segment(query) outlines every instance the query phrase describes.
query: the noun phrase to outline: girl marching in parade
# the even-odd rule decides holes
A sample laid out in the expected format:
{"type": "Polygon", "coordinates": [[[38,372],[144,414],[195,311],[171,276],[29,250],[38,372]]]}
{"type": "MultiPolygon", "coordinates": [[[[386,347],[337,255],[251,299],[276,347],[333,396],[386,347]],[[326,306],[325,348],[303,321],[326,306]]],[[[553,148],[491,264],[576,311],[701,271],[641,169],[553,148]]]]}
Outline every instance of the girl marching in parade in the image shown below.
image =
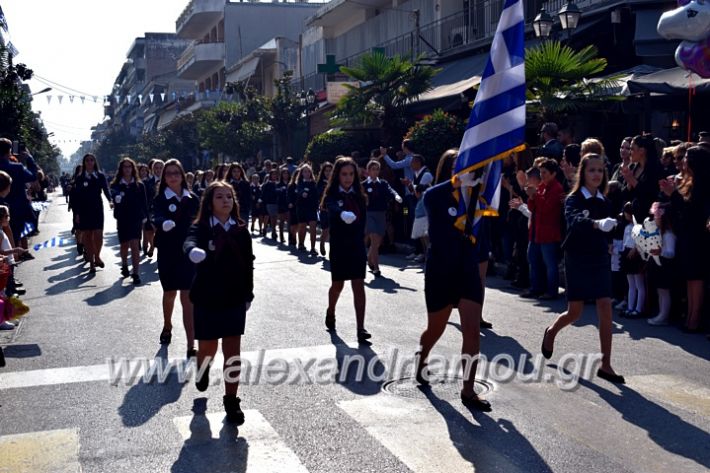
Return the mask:
{"type": "Polygon", "coordinates": [[[182,249],[189,229],[197,214],[199,207],[199,198],[188,190],[183,167],[178,160],[172,159],[165,164],[158,192],[154,201],[154,222],[157,228],[156,243],[158,250],[158,271],[163,293],[162,303],[164,320],[163,328],[160,337],[160,344],[170,344],[172,331],[172,315],[176,297],[179,291],[183,314],[183,323],[187,339],[187,359],[194,357],[196,353],[194,347],[193,308],[189,296],[189,291],[194,275],[194,266],[182,249]]]}
{"type": "Polygon", "coordinates": [[[239,204],[241,218],[248,223],[250,215],[251,203],[251,190],[249,182],[246,179],[246,175],[244,169],[241,164],[236,163],[232,163],[227,170],[228,181],[233,188],[239,204]]]}
{"type": "Polygon", "coordinates": [[[296,202],[295,207],[298,225],[297,229],[299,250],[306,250],[305,243],[306,230],[307,225],[310,237],[311,247],[310,251],[312,255],[317,255],[316,248],[316,231],[317,211],[319,206],[317,185],[314,179],[312,168],[308,165],[302,165],[298,172],[298,178],[296,184],[296,202]]]}
{"type": "Polygon", "coordinates": [[[190,298],[194,305],[194,317],[195,337],[199,343],[197,359],[200,372],[196,385],[198,390],[203,392],[209,387],[209,366],[216,353],[219,339],[222,339],[222,350],[224,355],[225,391],[223,402],[228,421],[241,425],[244,421],[244,414],[240,407],[240,399],[237,395],[238,381],[229,374],[239,369],[241,337],[244,333],[246,314],[253,300],[253,257],[251,237],[246,225],[239,217],[239,210],[232,187],[225,182],[215,182],[207,188],[202,199],[197,219],[191,227],[183,248],[188,257],[196,266],[196,273],[190,292],[190,298]]]}
{"type": "Polygon", "coordinates": [[[155,196],[155,182],[152,178],[149,167],[145,164],[137,164],[139,177],[144,186],[146,197],[146,202],[148,214],[147,220],[143,227],[142,249],[144,254],[150,257],[153,256],[155,246],[154,244],[155,228],[151,219],[153,200],[155,196]]]}
{"type": "MultiPolygon", "coordinates": [[[[320,252],[322,256],[326,256],[325,244],[329,239],[329,222],[327,210],[323,207],[321,205],[318,211],[319,223],[321,228],[320,247],[320,252]]],[[[324,162],[321,166],[317,180],[318,198],[319,202],[321,202],[327,185],[333,170],[333,164],[329,162],[324,162]]]]}
{"type": "Polygon", "coordinates": [[[326,326],[331,332],[336,330],[336,304],[346,281],[350,280],[353,292],[356,317],[358,342],[367,344],[371,336],[365,328],[365,318],[366,300],[364,282],[366,271],[365,226],[367,198],[358,177],[358,166],[352,158],[343,157],[336,160],[331,178],[325,190],[321,206],[327,208],[330,219],[330,243],[331,285],[328,295],[328,305],[325,321],[326,326]]]}
{"type": "MultiPolygon", "coordinates": [[[[278,204],[279,198],[278,189],[279,171],[273,168],[265,177],[266,182],[263,183],[261,189],[261,197],[266,211],[266,215],[268,223],[271,227],[271,238],[275,240],[276,238],[276,230],[278,211],[278,204]]],[[[261,232],[262,237],[266,237],[267,227],[265,224],[261,232]]]]}
{"type": "Polygon", "coordinates": [[[288,243],[290,244],[293,242],[293,235],[291,231],[290,216],[289,187],[291,180],[291,175],[287,168],[283,167],[279,172],[279,181],[277,185],[278,201],[278,217],[279,240],[281,243],[285,243],[284,236],[284,228],[288,229],[289,235],[288,243]]]}
{"type": "Polygon", "coordinates": [[[102,192],[110,203],[111,197],[106,177],[100,170],[96,157],[92,154],[87,154],[83,157],[82,164],[83,172],[75,180],[75,187],[72,207],[75,211],[75,225],[77,230],[81,231],[86,259],[90,264],[90,273],[94,273],[96,266],[104,268],[105,264],[100,257],[103,242],[104,210],[101,196],[102,192]]]}
{"type": "Polygon", "coordinates": [[[253,233],[255,229],[255,224],[258,220],[259,226],[259,234],[261,234],[266,222],[265,223],[266,214],[262,198],[260,178],[258,174],[254,173],[251,177],[250,189],[251,195],[251,224],[250,231],[253,233]]]}
{"type": "Polygon", "coordinates": [[[569,307],[544,333],[541,350],[545,358],[549,359],[552,355],[556,336],[564,328],[580,318],[585,300],[596,299],[602,357],[602,364],[597,373],[599,377],[608,381],[621,384],[625,382],[623,377],[615,373],[611,365],[612,332],[611,281],[611,271],[609,247],[611,243],[611,232],[618,223],[612,216],[611,206],[604,194],[607,187],[607,176],[603,158],[596,154],[588,154],[581,159],[575,184],[565,202],[565,214],[567,229],[562,247],[564,252],[567,285],[566,292],[569,307]]]}
{"type": "Polygon", "coordinates": [[[131,251],[133,283],[137,285],[141,283],[139,272],[140,255],[139,242],[144,224],[147,220],[146,192],[143,183],[139,181],[136,163],[132,159],[125,157],[119,162],[119,166],[111,186],[111,193],[113,197],[114,209],[114,216],[117,221],[118,238],[120,245],[120,253],[122,264],[121,273],[124,278],[129,276],[127,260],[129,247],[131,251]]]}
{"type": "Polygon", "coordinates": [[[447,152],[440,161],[436,180],[438,184],[428,190],[423,197],[428,220],[429,245],[425,269],[425,297],[428,315],[427,326],[420,339],[421,351],[417,354],[416,381],[422,385],[429,385],[429,375],[426,361],[433,347],[444,332],[453,308],[458,308],[463,339],[462,351],[464,379],[461,400],[465,406],[482,411],[491,411],[490,402],[478,397],[474,389],[475,377],[480,349],[480,323],[482,315],[483,289],[479,272],[479,254],[473,234],[473,212],[467,209],[477,203],[472,190],[473,173],[452,177],[456,152],[447,152]],[[459,215],[459,200],[463,196],[467,213],[459,215]],[[457,221],[463,220],[465,232],[457,228],[457,221]]]}
{"type": "Polygon", "coordinates": [[[368,264],[370,269],[376,277],[380,277],[381,273],[379,267],[379,249],[386,231],[386,212],[389,201],[394,200],[398,203],[402,203],[402,199],[386,180],[379,180],[380,164],[377,160],[371,160],[367,166],[368,177],[362,184],[368,198],[366,232],[370,240],[370,247],[368,253],[368,264]]]}

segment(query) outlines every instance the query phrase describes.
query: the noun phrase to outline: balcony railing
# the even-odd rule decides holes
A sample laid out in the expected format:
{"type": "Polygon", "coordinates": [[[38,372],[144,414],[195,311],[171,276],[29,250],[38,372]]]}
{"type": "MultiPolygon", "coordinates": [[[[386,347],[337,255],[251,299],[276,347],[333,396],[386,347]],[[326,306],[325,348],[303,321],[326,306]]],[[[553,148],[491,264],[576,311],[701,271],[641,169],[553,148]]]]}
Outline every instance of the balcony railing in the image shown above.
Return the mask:
{"type": "Polygon", "coordinates": [[[177,61],[177,69],[179,77],[187,79],[196,79],[203,73],[219,63],[223,63],[225,56],[225,47],[224,42],[207,42],[195,41],[186,49],[177,61]]]}
{"type": "Polygon", "coordinates": [[[191,0],[176,22],[176,31],[179,37],[199,37],[201,30],[210,26],[215,22],[224,14],[224,10],[227,0],[191,0]]]}

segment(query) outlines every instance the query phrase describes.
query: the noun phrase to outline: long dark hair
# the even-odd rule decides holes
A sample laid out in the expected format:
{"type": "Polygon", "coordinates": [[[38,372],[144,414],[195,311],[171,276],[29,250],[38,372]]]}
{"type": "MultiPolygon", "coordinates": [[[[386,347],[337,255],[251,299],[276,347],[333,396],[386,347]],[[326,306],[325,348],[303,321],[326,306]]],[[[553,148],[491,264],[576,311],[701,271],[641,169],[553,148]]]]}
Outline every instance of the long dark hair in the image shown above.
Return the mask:
{"type": "Polygon", "coordinates": [[[74,179],[78,176],[83,172],[83,165],[77,165],[75,168],[73,177],[74,179]]]}
{"type": "Polygon", "coordinates": [[[706,146],[701,146],[697,145],[689,148],[686,152],[686,171],[681,182],[679,189],[679,193],[683,196],[685,200],[691,200],[699,202],[706,202],[710,197],[710,191],[708,187],[710,184],[710,149],[706,146]]]}
{"type": "Polygon", "coordinates": [[[247,179],[245,171],[243,167],[240,163],[231,163],[228,168],[226,173],[225,180],[225,181],[229,182],[233,179],[232,176],[232,171],[235,169],[239,169],[241,173],[241,179],[246,181],[247,179]]]}
{"type": "Polygon", "coordinates": [[[112,185],[118,185],[123,177],[122,172],[122,168],[125,163],[129,163],[132,167],[131,176],[136,184],[141,181],[138,175],[137,166],[135,161],[128,157],[124,157],[119,161],[117,171],[111,184],[112,185]]]}
{"type": "Polygon", "coordinates": [[[329,167],[332,171],[333,165],[330,161],[325,161],[325,162],[321,164],[318,176],[316,180],[319,184],[320,183],[325,180],[325,169],[329,167]]]}
{"type": "Polygon", "coordinates": [[[168,166],[176,166],[179,170],[181,174],[181,188],[189,191],[187,184],[186,174],[182,165],[180,161],[176,159],[169,159],[164,165],[160,178],[160,182],[158,190],[159,195],[165,191],[168,186],[166,182],[165,176],[168,166]]]}
{"type": "Polygon", "coordinates": [[[458,155],[459,149],[457,148],[451,148],[443,153],[440,158],[437,166],[435,184],[439,184],[448,180],[451,180],[452,176],[452,170],[455,162],[458,155]]]}
{"type": "Polygon", "coordinates": [[[347,166],[353,166],[354,178],[352,186],[356,195],[364,205],[367,203],[367,198],[359,178],[359,169],[357,164],[351,157],[341,157],[336,160],[334,166],[333,171],[323,194],[321,202],[321,208],[325,208],[325,201],[338,192],[340,183],[339,180],[340,171],[347,166]]]}
{"type": "Polygon", "coordinates": [[[99,163],[95,155],[91,153],[88,153],[83,156],[82,161],[82,170],[86,172],[86,161],[88,157],[93,158],[94,162],[94,172],[99,173],[100,171],[99,163]]]}
{"type": "Polygon", "coordinates": [[[570,192],[571,195],[579,191],[584,184],[584,178],[586,169],[589,161],[593,159],[601,160],[603,173],[602,181],[599,186],[598,191],[605,195],[608,187],[608,178],[606,166],[605,167],[603,157],[598,154],[590,153],[582,157],[578,168],[575,182],[570,192]]]}
{"type": "Polygon", "coordinates": [[[207,187],[203,193],[198,214],[194,222],[196,224],[202,224],[209,225],[209,220],[213,215],[213,209],[212,202],[215,191],[219,188],[223,188],[229,190],[231,196],[234,204],[230,215],[235,221],[239,221],[239,208],[238,201],[235,195],[233,187],[229,184],[223,181],[216,180],[207,187]]]}
{"type": "Polygon", "coordinates": [[[646,160],[644,168],[644,173],[652,179],[654,179],[658,176],[660,168],[660,162],[655,141],[653,135],[649,134],[645,134],[641,135],[638,135],[633,138],[632,143],[645,150],[646,160]]]}

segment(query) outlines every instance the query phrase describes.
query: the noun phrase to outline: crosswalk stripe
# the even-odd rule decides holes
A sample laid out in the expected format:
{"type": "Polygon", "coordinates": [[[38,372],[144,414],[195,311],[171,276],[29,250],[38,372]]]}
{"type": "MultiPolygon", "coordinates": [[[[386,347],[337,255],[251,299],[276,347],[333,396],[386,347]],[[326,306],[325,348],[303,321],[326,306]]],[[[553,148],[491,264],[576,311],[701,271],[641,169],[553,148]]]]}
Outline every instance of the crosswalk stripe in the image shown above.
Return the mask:
{"type": "Polygon", "coordinates": [[[65,429],[0,436],[0,473],[80,473],[81,467],[79,460],[79,429],[65,429]]]}
{"type": "Polygon", "coordinates": [[[244,410],[246,421],[238,430],[238,438],[236,438],[236,431],[224,423],[224,413],[199,414],[194,416],[176,417],[173,421],[185,443],[178,462],[183,462],[189,466],[191,461],[202,471],[209,471],[213,473],[225,473],[237,471],[280,473],[309,473],[296,454],[288,447],[269,423],[258,410],[249,409],[244,410]]]}
{"type": "MultiPolygon", "coordinates": [[[[110,381],[113,377],[108,363],[95,365],[67,367],[11,372],[3,372],[0,378],[0,390],[85,382],[110,381]]],[[[266,366],[272,361],[278,359],[283,360],[290,364],[297,360],[334,358],[336,354],[336,346],[330,344],[317,346],[251,351],[242,353],[242,358],[249,361],[253,366],[266,366]]],[[[122,379],[132,376],[142,376],[145,370],[141,362],[132,361],[126,371],[128,373],[122,379]]],[[[219,370],[223,362],[222,354],[217,354],[213,366],[213,371],[219,370]]],[[[184,360],[176,358],[169,361],[173,362],[180,362],[184,360]]],[[[347,345],[352,348],[358,345],[347,345]]]]}
{"type": "Polygon", "coordinates": [[[384,394],[381,394],[364,399],[338,402],[338,406],[362,426],[378,441],[415,473],[470,472],[477,470],[466,456],[473,452],[478,458],[485,458],[486,466],[476,465],[489,472],[487,466],[496,467],[493,471],[518,472],[524,471],[514,464],[503,455],[484,445],[476,444],[460,424],[447,423],[451,419],[445,419],[428,402],[384,394]]]}
{"type": "Polygon", "coordinates": [[[674,406],[685,410],[694,411],[705,417],[710,418],[710,389],[695,383],[687,379],[672,375],[655,374],[657,375],[646,375],[632,376],[627,378],[627,383],[631,388],[642,392],[662,401],[666,402],[674,406]]]}

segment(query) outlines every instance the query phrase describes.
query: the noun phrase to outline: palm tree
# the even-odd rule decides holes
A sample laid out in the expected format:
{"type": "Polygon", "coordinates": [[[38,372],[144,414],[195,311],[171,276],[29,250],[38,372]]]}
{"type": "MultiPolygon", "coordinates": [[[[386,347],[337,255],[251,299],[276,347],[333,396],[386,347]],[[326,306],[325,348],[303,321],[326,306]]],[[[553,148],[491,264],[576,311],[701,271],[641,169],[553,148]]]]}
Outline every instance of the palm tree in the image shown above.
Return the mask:
{"type": "Polygon", "coordinates": [[[404,108],[406,104],[431,88],[431,80],[440,70],[421,63],[421,56],[412,61],[399,56],[387,57],[380,51],[364,54],[360,59],[359,64],[354,67],[341,67],[340,70],[352,80],[359,82],[359,87],[346,85],[349,91],[338,103],[334,116],[336,123],[363,126],[377,125],[382,127],[387,143],[400,140],[406,130],[407,123],[404,108]]]}
{"type": "Polygon", "coordinates": [[[558,41],[546,41],[537,46],[526,50],[525,64],[529,110],[537,113],[543,121],[554,121],[556,115],[591,107],[603,101],[624,99],[614,94],[612,89],[618,86],[617,77],[589,79],[602,73],[607,68],[607,59],[597,57],[598,49],[591,44],[578,52],[558,41]]]}

